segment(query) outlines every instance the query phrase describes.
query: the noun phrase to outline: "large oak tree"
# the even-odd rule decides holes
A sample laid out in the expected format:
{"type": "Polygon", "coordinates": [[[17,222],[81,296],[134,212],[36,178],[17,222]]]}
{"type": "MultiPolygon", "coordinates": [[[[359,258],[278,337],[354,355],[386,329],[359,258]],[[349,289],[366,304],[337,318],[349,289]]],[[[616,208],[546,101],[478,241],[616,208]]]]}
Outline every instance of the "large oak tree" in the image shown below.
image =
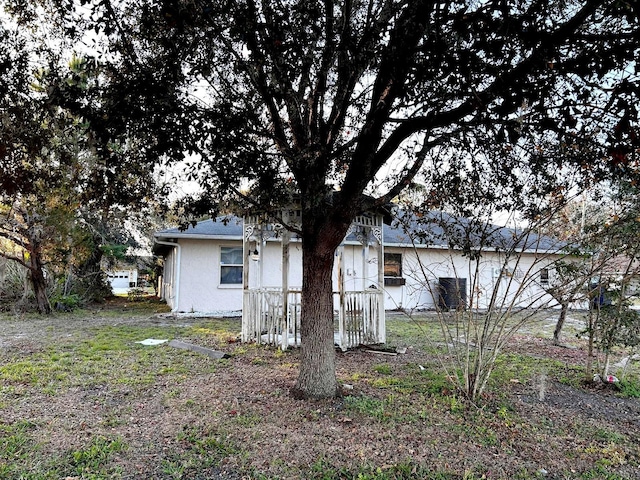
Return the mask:
{"type": "MultiPolygon", "coordinates": [[[[481,171],[493,174],[497,185],[507,185],[518,199],[559,193],[563,174],[573,173],[595,180],[612,173],[630,175],[637,159],[637,129],[639,4],[630,0],[496,0],[474,1],[391,0],[221,0],[148,0],[84,2],[80,11],[67,2],[60,3],[61,28],[76,36],[87,22],[109,53],[100,58],[118,74],[121,108],[130,108],[144,84],[158,86],[158,106],[173,111],[181,148],[196,155],[192,166],[206,193],[202,205],[221,208],[227,202],[241,202],[245,207],[276,212],[288,202],[299,201],[303,216],[299,233],[303,239],[302,360],[295,392],[307,397],[329,397],[337,394],[333,339],[332,269],[334,253],[356,214],[386,204],[422,174],[446,184],[452,194],[481,171]],[[491,163],[476,167],[474,152],[490,153],[491,163]],[[239,189],[241,179],[247,179],[250,194],[239,189]],[[518,179],[528,175],[529,191],[518,179]],[[427,165],[438,165],[438,171],[424,171],[427,165]]],[[[149,108],[135,119],[142,124],[166,127],[158,118],[158,108],[144,101],[149,108]]],[[[431,193],[434,205],[443,190],[436,188],[431,193]]],[[[510,199],[496,196],[495,201],[509,203],[510,199]]]]}

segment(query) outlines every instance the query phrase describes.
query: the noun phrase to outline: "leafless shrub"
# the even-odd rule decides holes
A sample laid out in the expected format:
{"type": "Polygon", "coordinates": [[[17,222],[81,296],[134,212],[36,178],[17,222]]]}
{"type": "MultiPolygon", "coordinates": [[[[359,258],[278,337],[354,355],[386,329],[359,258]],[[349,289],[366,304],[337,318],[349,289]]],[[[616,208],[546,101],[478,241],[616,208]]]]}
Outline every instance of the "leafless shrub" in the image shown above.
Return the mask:
{"type": "Polygon", "coordinates": [[[439,261],[434,261],[434,255],[425,255],[425,239],[414,242],[413,267],[409,273],[416,285],[428,292],[435,308],[445,342],[445,352],[440,357],[440,362],[447,375],[470,401],[475,402],[484,391],[492,374],[496,360],[506,343],[518,330],[543,310],[559,307],[558,301],[548,292],[550,283],[569,282],[584,282],[586,279],[561,277],[555,274],[555,266],[572,260],[565,244],[536,234],[533,228],[517,230],[497,227],[489,222],[462,220],[448,216],[436,218],[435,223],[446,221],[449,225],[439,226],[444,238],[435,243],[440,246],[439,261]]]}

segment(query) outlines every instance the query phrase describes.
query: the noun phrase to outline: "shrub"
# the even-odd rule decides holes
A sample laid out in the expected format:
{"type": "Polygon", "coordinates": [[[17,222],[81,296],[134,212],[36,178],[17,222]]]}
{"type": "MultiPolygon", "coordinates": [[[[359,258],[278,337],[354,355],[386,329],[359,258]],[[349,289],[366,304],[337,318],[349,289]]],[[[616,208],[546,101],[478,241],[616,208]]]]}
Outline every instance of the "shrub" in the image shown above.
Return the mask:
{"type": "Polygon", "coordinates": [[[52,303],[55,309],[59,311],[69,312],[79,307],[82,303],[80,296],[76,294],[70,294],[68,295],[62,295],[52,298],[52,303]]]}

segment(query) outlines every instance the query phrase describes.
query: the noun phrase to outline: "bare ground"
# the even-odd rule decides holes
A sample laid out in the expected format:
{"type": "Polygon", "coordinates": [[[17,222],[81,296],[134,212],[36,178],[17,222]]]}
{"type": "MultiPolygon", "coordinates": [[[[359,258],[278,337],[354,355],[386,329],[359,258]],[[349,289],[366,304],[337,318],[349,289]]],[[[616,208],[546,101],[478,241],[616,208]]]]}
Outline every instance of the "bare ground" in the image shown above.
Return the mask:
{"type": "MultiPolygon", "coordinates": [[[[406,463],[420,465],[461,478],[470,471],[488,478],[640,478],[640,423],[640,401],[618,398],[611,389],[574,388],[559,381],[542,373],[529,380],[509,379],[506,390],[489,394],[482,405],[460,411],[454,396],[442,391],[437,395],[381,388],[375,381],[375,365],[386,364],[396,373],[434,364],[432,356],[412,347],[404,355],[386,356],[361,350],[337,354],[337,370],[340,381],[354,387],[345,393],[356,399],[379,399],[383,408],[374,412],[354,409],[348,398],[314,402],[295,400],[288,394],[297,376],[298,352],[277,355],[275,351],[212,340],[209,346],[235,354],[218,368],[198,370],[166,382],[162,376],[144,388],[105,384],[70,388],[54,395],[19,385],[0,404],[1,421],[7,424],[28,420],[43,456],[60,456],[99,436],[122,439],[128,448],[117,455],[119,478],[205,478],[236,479],[263,476],[278,478],[323,478],[315,474],[325,465],[352,471],[367,465],[381,468],[406,463]],[[602,467],[620,477],[586,476],[602,467]],[[205,451],[217,461],[197,463],[205,451]],[[199,438],[208,441],[207,448],[199,450],[199,438]]],[[[124,310],[120,317],[104,316],[97,312],[88,318],[12,319],[0,322],[1,359],[43,351],[49,342],[67,338],[90,326],[125,325],[201,324],[202,319],[128,315],[124,310]]],[[[552,358],[572,365],[585,363],[584,349],[557,347],[531,333],[515,336],[507,351],[537,358],[552,358]]]]}

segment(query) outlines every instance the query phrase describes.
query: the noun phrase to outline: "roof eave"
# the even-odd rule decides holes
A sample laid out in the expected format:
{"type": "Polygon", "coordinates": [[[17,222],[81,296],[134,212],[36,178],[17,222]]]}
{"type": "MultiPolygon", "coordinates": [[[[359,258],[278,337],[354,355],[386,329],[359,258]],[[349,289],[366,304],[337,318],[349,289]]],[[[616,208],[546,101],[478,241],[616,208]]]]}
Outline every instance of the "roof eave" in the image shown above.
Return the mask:
{"type": "Polygon", "coordinates": [[[155,234],[154,239],[162,241],[170,241],[173,239],[183,239],[206,240],[233,240],[242,241],[243,237],[240,235],[218,235],[196,234],[184,234],[177,233],[164,235],[155,234]]]}

